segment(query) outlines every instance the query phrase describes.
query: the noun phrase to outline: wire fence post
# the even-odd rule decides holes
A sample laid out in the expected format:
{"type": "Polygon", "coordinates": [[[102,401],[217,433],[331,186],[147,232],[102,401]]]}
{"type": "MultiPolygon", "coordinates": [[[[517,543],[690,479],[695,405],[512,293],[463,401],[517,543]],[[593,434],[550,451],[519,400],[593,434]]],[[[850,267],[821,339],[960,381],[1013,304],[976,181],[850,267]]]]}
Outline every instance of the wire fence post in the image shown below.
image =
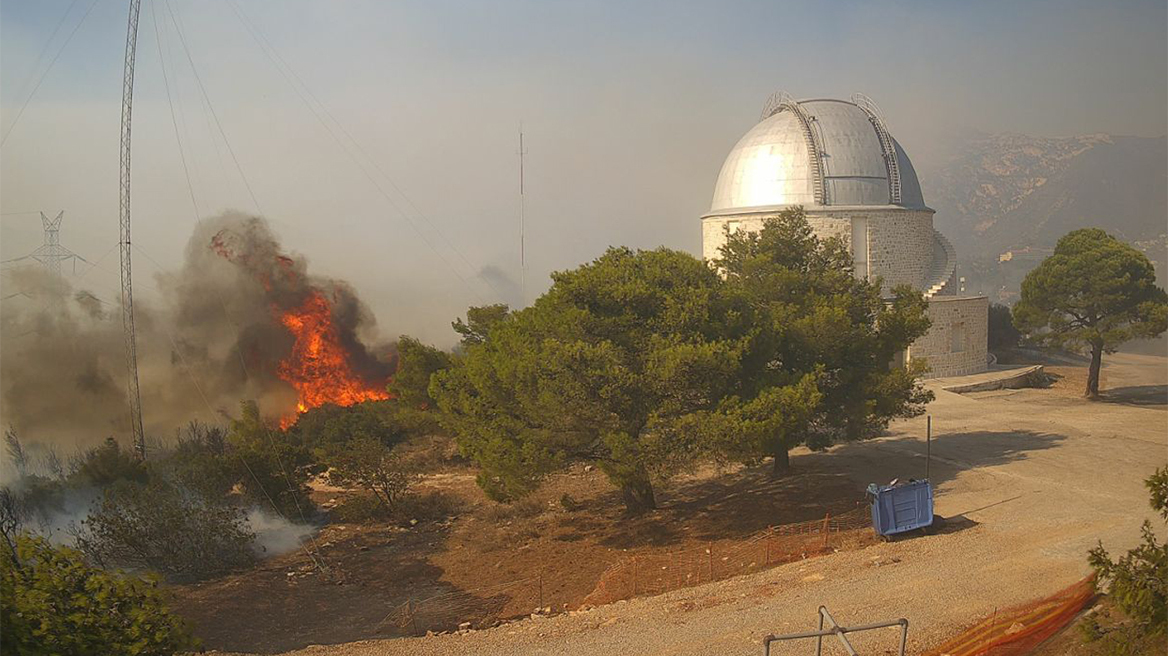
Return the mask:
{"type": "Polygon", "coordinates": [[[413,599],[407,600],[407,611],[410,615],[410,619],[414,634],[416,636],[420,635],[417,624],[417,607],[416,603],[413,599]]]}
{"type": "Polygon", "coordinates": [[[765,549],[765,555],[764,566],[769,566],[770,559],[771,543],[773,536],[773,527],[768,527],[768,536],[764,539],[765,549]]]}
{"type": "Polygon", "coordinates": [[[930,477],[931,451],[931,415],[927,415],[926,446],[926,467],[925,478],[927,481],[930,477]]]}
{"type": "Polygon", "coordinates": [[[539,570],[538,583],[539,607],[542,609],[544,606],[544,597],[543,570],[542,568],[539,570]]]}
{"type": "Polygon", "coordinates": [[[638,593],[639,564],[639,559],[634,558],[633,563],[633,597],[636,597],[638,593]]]}
{"type": "Polygon", "coordinates": [[[681,572],[677,568],[677,551],[669,551],[669,566],[670,570],[673,570],[673,580],[676,581],[673,587],[681,587],[681,572]]]}
{"type": "Polygon", "coordinates": [[[826,547],[828,543],[828,533],[830,516],[830,512],[827,512],[823,521],[822,534],[823,532],[823,546],[826,547]]]}
{"type": "Polygon", "coordinates": [[[708,581],[714,581],[713,567],[714,569],[713,550],[713,544],[712,540],[709,544],[709,547],[707,551],[708,555],[709,571],[709,576],[708,581]]]}

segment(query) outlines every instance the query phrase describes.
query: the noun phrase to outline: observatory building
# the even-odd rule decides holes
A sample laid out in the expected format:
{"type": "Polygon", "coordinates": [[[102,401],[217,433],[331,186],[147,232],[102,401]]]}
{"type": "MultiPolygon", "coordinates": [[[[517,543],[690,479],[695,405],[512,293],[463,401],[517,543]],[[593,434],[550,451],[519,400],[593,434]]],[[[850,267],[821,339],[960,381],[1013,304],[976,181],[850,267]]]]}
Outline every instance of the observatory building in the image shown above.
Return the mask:
{"type": "Polygon", "coordinates": [[[856,93],[849,101],[830,99],[796,101],[786,94],[776,94],[766,103],[761,120],[742,137],[727,156],[716,183],[710,212],[702,217],[702,246],[705,259],[716,259],[729,231],[762,229],[763,221],[788,208],[802,205],[812,228],[820,238],[839,237],[853,253],[855,275],[882,279],[882,293],[889,298],[891,288],[905,283],[925,294],[932,326],[903,356],[912,360],[925,359],[930,367],[929,377],[959,376],[987,370],[987,297],[959,295],[955,249],[933,226],[934,211],[925,204],[917,176],[905,152],[887,130],[877,106],[865,96],[856,93]]]}

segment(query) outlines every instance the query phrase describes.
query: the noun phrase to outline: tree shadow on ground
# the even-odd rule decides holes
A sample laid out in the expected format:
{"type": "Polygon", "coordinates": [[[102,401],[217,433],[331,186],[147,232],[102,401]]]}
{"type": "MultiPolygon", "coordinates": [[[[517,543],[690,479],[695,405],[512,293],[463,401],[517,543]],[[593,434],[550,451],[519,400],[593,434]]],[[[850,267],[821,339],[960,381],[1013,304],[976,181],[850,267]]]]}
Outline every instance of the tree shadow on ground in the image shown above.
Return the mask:
{"type": "MultiPolygon", "coordinates": [[[[771,478],[769,464],[744,468],[695,482],[682,480],[659,488],[659,509],[636,517],[622,514],[617,493],[602,495],[593,502],[602,509],[576,514],[562,521],[565,529],[555,539],[568,542],[599,535],[598,543],[609,548],[668,547],[685,542],[742,539],[771,527],[823,519],[828,513],[834,517],[867,505],[864,491],[868,483],[887,483],[894,479],[925,478],[925,441],[910,435],[838,445],[824,452],[795,451],[792,456],[792,471],[782,478],[771,478]]],[[[1026,458],[1029,452],[1052,448],[1065,438],[1061,435],[1023,431],[973,431],[939,435],[933,441],[929,473],[935,489],[968,469],[999,465],[1026,458]]]]}
{"type": "Polygon", "coordinates": [[[779,478],[771,477],[771,467],[769,463],[753,467],[678,490],[666,508],[675,521],[694,524],[693,537],[711,540],[747,537],[770,527],[823,519],[826,514],[837,515],[853,510],[863,502],[863,487],[842,473],[819,467],[798,468],[779,478]]]}
{"type": "MultiPolygon", "coordinates": [[[[968,431],[941,434],[933,437],[928,475],[935,489],[957,477],[961,472],[976,468],[997,466],[1027,458],[1029,453],[1056,447],[1066,437],[1059,434],[1030,431],[968,431]]],[[[919,436],[905,436],[849,443],[837,446],[825,452],[804,454],[793,459],[793,465],[834,469],[861,483],[887,483],[894,479],[925,478],[927,445],[919,436]]]]}
{"type": "Polygon", "coordinates": [[[668,547],[683,542],[742,539],[773,526],[823,519],[826,513],[837,515],[856,508],[863,500],[863,488],[843,474],[820,468],[806,468],[777,479],[770,477],[770,465],[736,468],[719,476],[697,480],[682,479],[660,486],[658,492],[659,509],[640,515],[626,515],[620,507],[619,495],[615,493],[598,496],[590,505],[597,509],[570,515],[561,522],[564,530],[555,539],[568,542],[599,535],[598,543],[613,550],[637,547],[668,547]]]}
{"type": "Polygon", "coordinates": [[[1131,386],[1106,389],[1101,394],[1101,400],[1108,403],[1136,406],[1168,408],[1168,385],[1144,385],[1142,386],[1131,386]]]}

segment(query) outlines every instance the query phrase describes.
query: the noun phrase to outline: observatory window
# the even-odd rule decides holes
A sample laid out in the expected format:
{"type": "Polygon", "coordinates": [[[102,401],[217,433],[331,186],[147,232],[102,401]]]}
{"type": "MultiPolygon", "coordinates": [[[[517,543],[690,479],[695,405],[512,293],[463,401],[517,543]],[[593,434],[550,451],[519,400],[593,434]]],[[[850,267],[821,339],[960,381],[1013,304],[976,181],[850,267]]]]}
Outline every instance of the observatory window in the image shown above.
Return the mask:
{"type": "Polygon", "coordinates": [[[741,221],[728,221],[726,224],[727,234],[733,234],[741,229],[741,221]]]}
{"type": "Polygon", "coordinates": [[[860,278],[870,278],[869,261],[869,244],[867,218],[854,218],[852,222],[851,244],[853,253],[855,271],[855,275],[860,278]]]}
{"type": "Polygon", "coordinates": [[[906,366],[909,359],[909,355],[907,349],[896,352],[890,364],[894,368],[903,368],[906,366]]]}
{"type": "Polygon", "coordinates": [[[956,353],[963,352],[965,349],[965,331],[963,322],[956,322],[951,325],[951,352],[956,353]]]}

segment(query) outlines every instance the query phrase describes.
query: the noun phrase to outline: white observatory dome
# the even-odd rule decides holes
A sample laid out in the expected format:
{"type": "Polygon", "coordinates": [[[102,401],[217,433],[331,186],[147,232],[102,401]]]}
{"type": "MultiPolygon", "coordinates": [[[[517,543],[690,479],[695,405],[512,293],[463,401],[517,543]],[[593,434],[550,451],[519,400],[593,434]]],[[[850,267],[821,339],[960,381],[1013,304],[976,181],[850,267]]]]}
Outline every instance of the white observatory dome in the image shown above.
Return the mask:
{"type": "Polygon", "coordinates": [[[717,179],[710,214],[721,214],[783,206],[896,206],[913,209],[926,209],[916,174],[906,154],[886,130],[878,109],[869,99],[859,94],[854,95],[851,102],[831,99],[795,101],[784,94],[771,98],[762,120],[743,136],[728,155],[717,179]]]}

